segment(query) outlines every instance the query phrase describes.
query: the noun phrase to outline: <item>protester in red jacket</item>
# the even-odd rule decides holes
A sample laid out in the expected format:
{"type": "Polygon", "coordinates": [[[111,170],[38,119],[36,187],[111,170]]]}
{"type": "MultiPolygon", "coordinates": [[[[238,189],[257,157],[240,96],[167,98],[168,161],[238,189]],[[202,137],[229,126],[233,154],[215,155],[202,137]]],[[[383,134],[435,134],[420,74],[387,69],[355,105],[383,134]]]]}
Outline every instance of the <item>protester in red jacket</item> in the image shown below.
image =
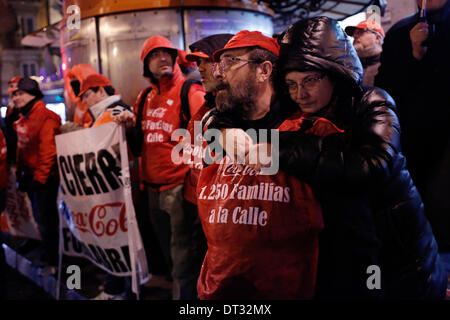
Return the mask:
{"type": "Polygon", "coordinates": [[[198,134],[201,133],[201,121],[206,112],[215,107],[215,96],[217,91],[217,87],[221,82],[215,79],[212,72],[214,63],[212,59],[212,54],[223,47],[233,35],[231,34],[217,34],[199,40],[189,46],[192,52],[184,56],[185,60],[189,61],[198,67],[198,69],[203,87],[206,91],[205,98],[205,102],[201,107],[196,114],[192,116],[187,126],[188,135],[183,138],[183,161],[189,165],[190,169],[187,174],[184,185],[185,213],[194,220],[192,226],[192,231],[190,240],[193,245],[193,250],[191,256],[191,260],[194,264],[196,273],[198,277],[206,251],[206,240],[198,217],[196,189],[199,176],[202,165],[202,141],[198,134]]]}
{"type": "Polygon", "coordinates": [[[13,124],[18,136],[17,158],[19,189],[28,193],[33,206],[33,212],[38,223],[43,241],[44,250],[41,260],[46,266],[42,270],[43,274],[54,273],[58,254],[58,214],[56,201],[59,182],[56,159],[56,151],[55,136],[59,131],[61,120],[57,114],[46,108],[45,103],[41,100],[43,96],[36,81],[29,78],[21,78],[18,83],[17,88],[13,93],[13,100],[15,105],[19,110],[21,117],[13,124]]]}
{"type": "MultiPolygon", "coordinates": [[[[189,110],[182,110],[181,93],[185,80],[176,61],[178,50],[163,36],[152,36],[145,41],[140,57],[144,65],[144,77],[149,79],[151,86],[141,92],[134,107],[134,113],[136,117],[136,125],[128,135],[128,142],[135,155],[142,155],[141,179],[148,190],[150,213],[152,224],[168,265],[172,265],[173,291],[173,299],[195,299],[197,295],[196,290],[196,272],[190,257],[192,250],[192,243],[190,239],[192,231],[192,217],[187,215],[184,209],[183,186],[186,174],[190,167],[183,163],[177,163],[172,158],[172,151],[179,141],[172,141],[172,133],[177,129],[184,126],[198,110],[204,102],[204,91],[201,85],[195,84],[191,86],[187,96],[189,110]]],[[[119,115],[118,121],[126,121],[132,118],[126,113],[122,113],[126,116],[119,115]]]]}
{"type": "MultiPolygon", "coordinates": [[[[323,228],[320,204],[307,184],[273,167],[268,171],[257,170],[237,163],[233,155],[240,154],[240,150],[229,149],[229,128],[225,132],[225,157],[202,169],[197,188],[199,214],[208,243],[208,249],[198,282],[199,295],[201,299],[310,299],[314,296],[318,254],[318,233],[323,228]]],[[[244,30],[233,36],[223,49],[215,52],[214,57],[218,64],[213,74],[222,82],[216,97],[216,107],[203,119],[208,129],[221,128],[222,118],[230,121],[231,132],[253,129],[255,134],[252,139],[259,143],[263,142],[264,135],[270,139],[273,131],[296,130],[303,124],[299,114],[292,114],[292,110],[281,104],[274,89],[273,76],[274,65],[278,58],[279,47],[275,39],[267,37],[258,32],[251,32],[244,30]]]]}
{"type": "MultiPolygon", "coordinates": [[[[200,150],[196,149],[195,140],[195,121],[201,122],[202,118],[207,112],[215,107],[215,98],[220,81],[214,78],[213,73],[213,60],[212,56],[215,51],[223,48],[233,35],[231,34],[217,34],[199,40],[189,46],[192,52],[186,55],[187,61],[193,61],[197,64],[203,86],[206,92],[205,97],[205,102],[196,114],[192,116],[191,120],[187,127],[190,135],[191,141],[190,151],[191,157],[190,165],[191,169],[186,177],[184,196],[188,201],[194,204],[197,204],[196,191],[197,182],[202,164],[200,150]]],[[[201,142],[196,144],[201,146],[201,142]]]]}

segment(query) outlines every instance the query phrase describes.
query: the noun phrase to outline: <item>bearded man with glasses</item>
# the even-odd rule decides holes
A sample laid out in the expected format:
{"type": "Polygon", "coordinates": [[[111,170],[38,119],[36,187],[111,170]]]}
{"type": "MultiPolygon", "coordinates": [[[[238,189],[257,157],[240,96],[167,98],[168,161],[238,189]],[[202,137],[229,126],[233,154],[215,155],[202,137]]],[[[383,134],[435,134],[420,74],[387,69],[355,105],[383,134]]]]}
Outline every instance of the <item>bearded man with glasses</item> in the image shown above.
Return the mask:
{"type": "Polygon", "coordinates": [[[204,129],[221,129],[223,134],[224,156],[208,166],[206,164],[201,171],[197,187],[197,201],[199,214],[208,244],[208,248],[198,282],[198,291],[200,299],[310,299],[314,296],[318,253],[318,234],[322,227],[321,208],[309,186],[303,182],[280,171],[268,174],[239,164],[239,157],[233,158],[242,151],[240,142],[230,144],[226,142],[239,135],[244,136],[246,145],[254,145],[257,149],[246,153],[259,152],[258,147],[264,139],[265,133],[270,140],[272,131],[297,130],[301,124],[300,111],[281,101],[276,92],[273,81],[279,46],[275,39],[267,37],[256,31],[250,32],[245,30],[236,34],[223,48],[214,53],[215,64],[213,74],[219,82],[215,108],[203,118],[204,129]],[[256,134],[250,138],[243,130],[254,129],[256,134]]]}

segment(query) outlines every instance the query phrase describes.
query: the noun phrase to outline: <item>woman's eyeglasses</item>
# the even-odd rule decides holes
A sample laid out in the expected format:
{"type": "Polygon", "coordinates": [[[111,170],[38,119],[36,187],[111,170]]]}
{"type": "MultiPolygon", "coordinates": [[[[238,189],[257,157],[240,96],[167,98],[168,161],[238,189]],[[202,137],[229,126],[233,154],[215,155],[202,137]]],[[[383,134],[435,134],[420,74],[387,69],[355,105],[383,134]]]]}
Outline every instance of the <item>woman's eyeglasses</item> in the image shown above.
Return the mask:
{"type": "Polygon", "coordinates": [[[303,89],[305,90],[309,90],[314,89],[319,82],[325,77],[325,74],[319,74],[321,75],[307,77],[301,81],[300,85],[296,82],[292,81],[286,81],[286,84],[290,92],[295,92],[297,91],[299,86],[303,89]]]}

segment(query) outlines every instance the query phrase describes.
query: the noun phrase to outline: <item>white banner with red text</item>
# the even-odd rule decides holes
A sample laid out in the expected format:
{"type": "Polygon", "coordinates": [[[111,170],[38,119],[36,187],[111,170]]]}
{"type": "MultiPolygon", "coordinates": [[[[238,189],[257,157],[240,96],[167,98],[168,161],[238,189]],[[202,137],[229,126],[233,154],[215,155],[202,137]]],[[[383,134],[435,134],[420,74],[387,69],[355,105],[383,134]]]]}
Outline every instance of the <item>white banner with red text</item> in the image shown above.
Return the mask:
{"type": "Polygon", "coordinates": [[[72,132],[56,136],[57,158],[60,176],[60,232],[60,246],[64,254],[85,257],[104,270],[113,275],[120,276],[132,276],[132,291],[137,292],[138,283],[142,283],[148,280],[148,271],[144,249],[138,228],[131,196],[131,191],[127,147],[123,128],[115,123],[111,122],[97,127],[72,132]]]}

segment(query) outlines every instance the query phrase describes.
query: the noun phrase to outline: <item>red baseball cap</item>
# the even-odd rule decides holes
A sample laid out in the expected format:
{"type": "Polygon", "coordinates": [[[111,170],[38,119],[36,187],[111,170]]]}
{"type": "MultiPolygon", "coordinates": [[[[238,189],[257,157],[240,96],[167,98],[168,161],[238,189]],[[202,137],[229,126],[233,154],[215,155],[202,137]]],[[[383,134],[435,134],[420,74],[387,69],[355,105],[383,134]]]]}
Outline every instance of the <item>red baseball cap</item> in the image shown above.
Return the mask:
{"type": "Polygon", "coordinates": [[[214,61],[218,61],[222,53],[227,50],[240,48],[251,47],[256,46],[270,51],[278,56],[279,55],[280,47],[276,40],[273,38],[268,37],[264,35],[258,31],[252,31],[244,30],[239,32],[230,39],[227,43],[223,49],[218,50],[214,52],[213,57],[214,61]]]}
{"type": "Polygon", "coordinates": [[[111,86],[111,83],[109,79],[105,76],[101,74],[92,74],[85,78],[82,82],[82,84],[81,89],[77,97],[81,97],[88,89],[98,87],[111,86]]]}
{"type": "Polygon", "coordinates": [[[16,83],[20,82],[18,81],[23,77],[21,76],[16,76],[12,78],[8,81],[8,84],[16,83]]]}
{"type": "Polygon", "coordinates": [[[9,95],[12,95],[15,90],[17,90],[17,85],[20,79],[22,79],[22,77],[20,76],[16,76],[12,78],[8,81],[8,91],[9,95]]]}
{"type": "Polygon", "coordinates": [[[186,55],[186,59],[189,61],[191,61],[196,62],[198,58],[202,58],[209,59],[210,57],[210,56],[202,51],[195,49],[195,51],[186,55]]]}
{"type": "Polygon", "coordinates": [[[383,29],[380,24],[379,24],[373,20],[364,20],[357,25],[355,26],[349,26],[345,28],[345,32],[350,36],[354,36],[353,35],[356,29],[369,30],[370,30],[374,31],[378,33],[384,38],[385,34],[383,29]]]}

